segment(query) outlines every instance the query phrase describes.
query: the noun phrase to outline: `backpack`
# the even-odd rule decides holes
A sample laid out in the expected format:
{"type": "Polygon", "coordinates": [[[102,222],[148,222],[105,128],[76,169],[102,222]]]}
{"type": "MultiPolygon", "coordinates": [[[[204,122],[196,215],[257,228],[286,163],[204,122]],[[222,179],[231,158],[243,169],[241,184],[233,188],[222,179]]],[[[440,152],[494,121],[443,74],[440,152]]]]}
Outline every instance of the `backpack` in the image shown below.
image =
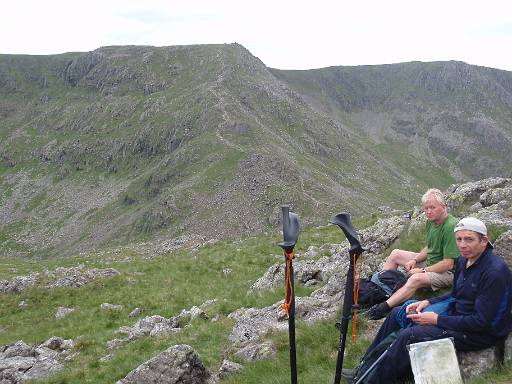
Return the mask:
{"type": "Polygon", "coordinates": [[[358,299],[358,303],[363,307],[369,307],[387,300],[394,292],[404,285],[408,278],[401,272],[396,270],[384,270],[379,272],[375,272],[371,277],[360,281],[358,299]]]}

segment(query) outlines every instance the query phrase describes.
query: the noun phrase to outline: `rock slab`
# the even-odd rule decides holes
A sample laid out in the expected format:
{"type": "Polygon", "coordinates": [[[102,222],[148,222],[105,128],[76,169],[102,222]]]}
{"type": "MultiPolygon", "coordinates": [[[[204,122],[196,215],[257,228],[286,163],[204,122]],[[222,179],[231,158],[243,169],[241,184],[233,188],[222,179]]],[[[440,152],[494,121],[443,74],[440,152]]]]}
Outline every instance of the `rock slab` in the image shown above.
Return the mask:
{"type": "Polygon", "coordinates": [[[115,384],[207,384],[210,374],[202,363],[197,353],[190,346],[182,344],[173,346],[141,365],[130,373],[123,379],[115,384]]]}

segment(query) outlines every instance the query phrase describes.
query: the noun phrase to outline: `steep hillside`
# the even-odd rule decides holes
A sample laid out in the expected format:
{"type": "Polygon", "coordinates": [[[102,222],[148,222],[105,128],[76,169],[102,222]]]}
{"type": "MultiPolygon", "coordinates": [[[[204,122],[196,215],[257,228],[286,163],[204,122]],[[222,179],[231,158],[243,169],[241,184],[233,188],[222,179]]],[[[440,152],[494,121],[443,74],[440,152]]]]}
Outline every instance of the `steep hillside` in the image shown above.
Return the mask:
{"type": "Polygon", "coordinates": [[[0,252],[6,254],[57,256],[88,250],[97,246],[198,235],[211,238],[248,236],[275,227],[281,203],[289,203],[312,223],[324,223],[334,212],[371,213],[380,205],[402,208],[417,202],[418,197],[428,186],[446,187],[454,181],[469,179],[489,168],[488,174],[509,175],[510,155],[505,148],[510,146],[510,73],[467,66],[459,63],[402,64],[395,66],[335,68],[304,72],[271,70],[239,44],[160,47],[137,46],[105,47],[92,52],[47,56],[0,55],[0,252]],[[471,76],[451,84],[446,78],[429,68],[464,67],[471,76]],[[490,145],[496,146],[496,154],[487,154],[490,145]],[[474,86],[473,76],[483,79],[474,86]],[[475,151],[468,144],[477,144],[475,151]]]}
{"type": "Polygon", "coordinates": [[[496,69],[472,66],[459,61],[426,63],[416,62],[377,66],[333,67],[308,71],[272,71],[276,76],[307,97],[311,105],[354,128],[354,132],[364,132],[370,137],[383,157],[396,160],[398,168],[400,163],[396,153],[406,153],[433,166],[447,167],[454,178],[463,179],[484,177],[488,175],[511,175],[512,115],[512,73],[496,69]]]}

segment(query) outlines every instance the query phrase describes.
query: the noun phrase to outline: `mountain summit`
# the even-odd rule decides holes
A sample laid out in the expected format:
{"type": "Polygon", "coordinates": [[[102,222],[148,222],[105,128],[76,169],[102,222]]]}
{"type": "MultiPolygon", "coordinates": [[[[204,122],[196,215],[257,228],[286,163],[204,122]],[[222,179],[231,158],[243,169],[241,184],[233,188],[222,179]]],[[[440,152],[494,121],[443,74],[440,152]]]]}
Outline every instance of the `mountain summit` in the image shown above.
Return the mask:
{"type": "Polygon", "coordinates": [[[325,223],[332,214],[344,211],[359,214],[374,212],[381,204],[401,209],[415,203],[422,192],[432,186],[443,188],[455,182],[496,175],[510,177],[512,158],[512,72],[472,66],[460,62],[410,63],[377,66],[335,67],[305,71],[283,71],[269,68],[239,44],[161,47],[137,46],[102,47],[92,52],[46,56],[0,55],[0,243],[3,254],[26,254],[63,255],[126,242],[194,235],[212,238],[247,236],[277,226],[281,203],[288,203],[309,223],[325,223]]]}

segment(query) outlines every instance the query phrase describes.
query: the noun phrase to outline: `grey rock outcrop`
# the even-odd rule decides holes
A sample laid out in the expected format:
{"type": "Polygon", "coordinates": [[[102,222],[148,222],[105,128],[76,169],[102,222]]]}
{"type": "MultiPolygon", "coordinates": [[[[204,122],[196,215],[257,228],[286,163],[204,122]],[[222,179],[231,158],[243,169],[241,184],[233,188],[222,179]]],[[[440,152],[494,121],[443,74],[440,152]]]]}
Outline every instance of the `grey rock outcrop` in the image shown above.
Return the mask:
{"type": "Polygon", "coordinates": [[[123,333],[127,335],[129,340],[133,340],[145,336],[156,336],[165,333],[177,331],[179,330],[178,322],[175,317],[169,319],[158,315],[154,315],[152,316],[148,316],[138,321],[131,327],[126,326],[122,327],[118,330],[119,333],[123,333]]]}
{"type": "Polygon", "coordinates": [[[10,280],[0,280],[0,293],[20,293],[24,291],[29,287],[42,284],[47,288],[73,287],[78,288],[96,279],[112,277],[120,274],[118,271],[112,268],[102,269],[95,268],[87,270],[82,266],[64,268],[60,267],[52,271],[37,272],[33,272],[26,276],[18,276],[10,280]]]}
{"type": "Polygon", "coordinates": [[[275,347],[273,343],[268,341],[262,343],[254,342],[245,345],[238,350],[234,355],[239,358],[249,362],[260,360],[273,359],[276,357],[277,352],[275,347]]]}
{"type": "Polygon", "coordinates": [[[8,345],[0,346],[0,384],[23,384],[30,380],[44,378],[52,375],[63,369],[62,361],[71,354],[75,344],[72,340],[65,340],[59,337],[52,337],[38,346],[33,347],[20,340],[15,343],[8,345]]]}
{"type": "Polygon", "coordinates": [[[6,280],[0,280],[0,293],[20,293],[24,291],[29,287],[34,285],[37,283],[37,279],[39,274],[34,272],[26,276],[18,276],[8,281],[6,280]]]}
{"type": "Polygon", "coordinates": [[[71,61],[67,67],[64,72],[64,80],[72,86],[76,86],[81,79],[104,58],[100,52],[94,51],[93,52],[89,52],[71,61]]]}
{"type": "Polygon", "coordinates": [[[138,307],[134,309],[133,309],[128,316],[130,318],[134,318],[139,317],[142,312],[142,309],[138,307]]]}
{"type": "Polygon", "coordinates": [[[243,365],[224,359],[219,369],[218,375],[220,378],[224,378],[230,375],[240,371],[243,369],[243,365]]]}
{"type": "Polygon", "coordinates": [[[189,345],[176,345],[169,348],[155,357],[141,365],[131,372],[123,379],[117,382],[117,384],[207,384],[210,375],[202,363],[197,353],[189,345]]]}
{"type": "Polygon", "coordinates": [[[482,207],[490,206],[496,204],[501,204],[505,207],[509,207],[512,202],[512,186],[506,186],[508,187],[501,188],[491,189],[483,193],[480,197],[480,203],[482,207]]]}
{"type": "Polygon", "coordinates": [[[103,302],[100,306],[100,308],[102,311],[109,312],[118,312],[123,310],[123,306],[118,304],[104,303],[103,302]]]}
{"type": "Polygon", "coordinates": [[[64,318],[66,316],[71,313],[75,311],[75,308],[59,307],[56,312],[55,314],[55,318],[58,319],[64,318]]]}
{"type": "Polygon", "coordinates": [[[501,188],[510,183],[510,179],[506,178],[494,177],[472,182],[461,184],[455,184],[449,187],[447,193],[447,202],[449,207],[453,209],[472,201],[480,201],[480,196],[485,192],[491,189],[501,188]]]}
{"type": "Polygon", "coordinates": [[[491,369],[496,367],[498,364],[500,353],[498,346],[482,350],[469,352],[457,352],[457,355],[462,376],[466,380],[477,377],[482,375],[491,369]]]}
{"type": "Polygon", "coordinates": [[[508,230],[500,235],[496,240],[494,244],[495,253],[503,258],[506,262],[508,266],[512,268],[512,230],[508,230]]]}
{"type": "Polygon", "coordinates": [[[131,341],[148,336],[153,337],[167,333],[171,333],[180,332],[184,326],[192,320],[196,319],[207,320],[208,318],[204,310],[218,300],[212,299],[206,301],[199,306],[194,306],[189,309],[183,309],[179,315],[169,318],[158,315],[147,316],[139,320],[132,326],[122,326],[116,332],[127,335],[124,339],[114,339],[107,342],[107,348],[112,349],[116,348],[131,341]]]}

